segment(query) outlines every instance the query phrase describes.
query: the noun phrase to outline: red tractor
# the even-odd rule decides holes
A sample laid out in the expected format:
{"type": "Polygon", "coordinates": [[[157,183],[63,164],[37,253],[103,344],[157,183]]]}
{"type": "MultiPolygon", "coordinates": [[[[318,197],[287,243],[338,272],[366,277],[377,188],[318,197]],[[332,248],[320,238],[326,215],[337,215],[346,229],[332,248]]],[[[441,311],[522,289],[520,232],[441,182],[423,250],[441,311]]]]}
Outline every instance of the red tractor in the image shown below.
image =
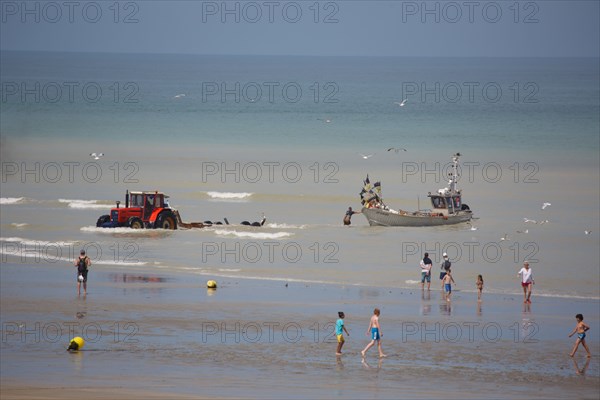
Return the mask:
{"type": "Polygon", "coordinates": [[[170,207],[166,201],[169,196],[157,191],[149,192],[151,191],[132,192],[126,191],[125,200],[125,207],[120,208],[120,202],[116,201],[116,208],[111,209],[110,215],[101,215],[97,221],[96,226],[108,228],[119,227],[129,227],[133,229],[168,229],[173,230],[177,229],[177,219],[176,211],[170,207]]]}

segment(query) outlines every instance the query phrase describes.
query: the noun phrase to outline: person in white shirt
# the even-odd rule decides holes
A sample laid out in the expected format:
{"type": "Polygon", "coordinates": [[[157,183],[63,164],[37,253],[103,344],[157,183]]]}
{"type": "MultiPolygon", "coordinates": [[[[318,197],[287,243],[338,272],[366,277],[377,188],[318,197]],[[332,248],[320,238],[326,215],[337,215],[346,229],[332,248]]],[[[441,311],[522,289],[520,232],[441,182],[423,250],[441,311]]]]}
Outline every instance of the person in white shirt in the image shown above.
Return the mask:
{"type": "Polygon", "coordinates": [[[424,253],[424,258],[420,261],[421,273],[421,286],[423,290],[424,289],[424,285],[426,279],[427,280],[428,288],[430,291],[431,277],[432,262],[431,260],[428,256],[428,252],[424,253]]]}
{"type": "Polygon", "coordinates": [[[518,272],[517,276],[521,276],[521,284],[523,289],[524,295],[524,303],[531,303],[530,299],[532,291],[532,287],[535,282],[532,275],[532,270],[529,266],[529,264],[526,260],[524,263],[524,267],[518,272]]]}

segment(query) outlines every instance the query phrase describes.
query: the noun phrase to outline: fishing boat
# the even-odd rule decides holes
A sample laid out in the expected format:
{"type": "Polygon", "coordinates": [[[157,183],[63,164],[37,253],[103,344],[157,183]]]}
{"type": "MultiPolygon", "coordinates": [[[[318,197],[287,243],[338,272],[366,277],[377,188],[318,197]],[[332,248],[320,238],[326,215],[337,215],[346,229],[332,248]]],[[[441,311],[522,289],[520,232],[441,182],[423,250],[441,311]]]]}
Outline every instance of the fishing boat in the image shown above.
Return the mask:
{"type": "Polygon", "coordinates": [[[449,186],[434,193],[429,192],[427,196],[431,203],[431,209],[413,211],[395,210],[384,204],[381,192],[381,182],[375,182],[372,187],[368,176],[364,182],[364,186],[360,194],[363,207],[361,212],[367,219],[371,226],[411,226],[415,227],[448,225],[462,223],[471,220],[473,214],[468,205],[462,202],[462,191],[457,188],[458,174],[458,168],[460,152],[452,156],[452,170],[449,174],[449,186]]]}

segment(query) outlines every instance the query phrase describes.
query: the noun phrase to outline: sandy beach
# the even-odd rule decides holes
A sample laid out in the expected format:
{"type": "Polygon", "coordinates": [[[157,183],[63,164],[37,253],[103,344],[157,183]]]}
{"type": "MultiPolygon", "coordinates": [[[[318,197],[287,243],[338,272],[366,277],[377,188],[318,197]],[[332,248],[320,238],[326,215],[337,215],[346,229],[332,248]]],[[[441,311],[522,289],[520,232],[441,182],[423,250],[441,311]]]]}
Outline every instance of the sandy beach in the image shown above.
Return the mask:
{"type": "Polygon", "coordinates": [[[474,294],[457,290],[450,305],[443,301],[437,285],[430,291],[352,286],[291,284],[244,279],[221,279],[217,290],[206,290],[204,276],[193,274],[127,274],[103,266],[92,271],[88,296],[77,297],[71,269],[7,263],[2,269],[2,399],[7,399],[110,398],[428,398],[561,398],[568,397],[597,398],[600,373],[598,353],[600,348],[595,330],[588,335],[588,344],[593,356],[588,363],[582,348],[573,359],[567,356],[575,339],[566,337],[575,324],[574,314],[581,312],[592,327],[598,326],[598,301],[534,297],[532,306],[523,306],[521,296],[487,294],[479,305],[474,294]],[[373,349],[362,363],[359,351],[368,343],[365,331],[374,306],[382,309],[383,348],[388,357],[380,360],[373,349]],[[344,310],[349,333],[342,357],[336,358],[333,325],[339,311],[344,310]],[[86,338],[86,346],[76,354],[64,351],[73,335],[86,338]]]}

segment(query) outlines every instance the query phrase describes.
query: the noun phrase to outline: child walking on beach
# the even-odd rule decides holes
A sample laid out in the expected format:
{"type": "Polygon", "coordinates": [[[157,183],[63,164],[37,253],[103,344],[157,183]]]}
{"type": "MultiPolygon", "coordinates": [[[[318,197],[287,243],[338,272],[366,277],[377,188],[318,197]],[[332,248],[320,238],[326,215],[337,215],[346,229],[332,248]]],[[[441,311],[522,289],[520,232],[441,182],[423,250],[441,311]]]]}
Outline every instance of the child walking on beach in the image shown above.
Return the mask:
{"type": "Polygon", "coordinates": [[[447,302],[450,302],[451,295],[452,293],[452,289],[451,284],[455,282],[451,274],[451,270],[449,269],[443,279],[444,287],[446,295],[446,298],[447,302]]]}
{"type": "Polygon", "coordinates": [[[484,284],[484,282],[481,274],[479,274],[477,279],[476,284],[478,292],[478,301],[481,301],[482,292],[484,284]]]}
{"type": "Polygon", "coordinates": [[[583,314],[577,314],[576,317],[577,323],[575,328],[569,336],[570,337],[576,333],[577,333],[578,337],[576,341],[572,351],[569,356],[573,357],[574,356],[580,344],[582,344],[587,353],[587,357],[590,358],[591,354],[589,350],[585,341],[586,333],[590,328],[587,324],[583,322],[583,314]]]}
{"type": "Polygon", "coordinates": [[[369,332],[371,335],[371,341],[361,352],[362,358],[364,359],[367,351],[377,342],[378,349],[380,358],[386,357],[382,350],[381,341],[381,337],[383,336],[379,322],[380,311],[378,308],[374,308],[374,313],[370,320],[369,326],[365,335],[369,336],[369,332]]]}
{"type": "Polygon", "coordinates": [[[344,321],[345,315],[343,312],[338,312],[339,319],[337,320],[336,325],[336,333],[338,345],[337,346],[336,355],[342,355],[341,351],[343,346],[345,342],[343,335],[344,330],[349,337],[349,334],[344,325],[344,321]]]}

